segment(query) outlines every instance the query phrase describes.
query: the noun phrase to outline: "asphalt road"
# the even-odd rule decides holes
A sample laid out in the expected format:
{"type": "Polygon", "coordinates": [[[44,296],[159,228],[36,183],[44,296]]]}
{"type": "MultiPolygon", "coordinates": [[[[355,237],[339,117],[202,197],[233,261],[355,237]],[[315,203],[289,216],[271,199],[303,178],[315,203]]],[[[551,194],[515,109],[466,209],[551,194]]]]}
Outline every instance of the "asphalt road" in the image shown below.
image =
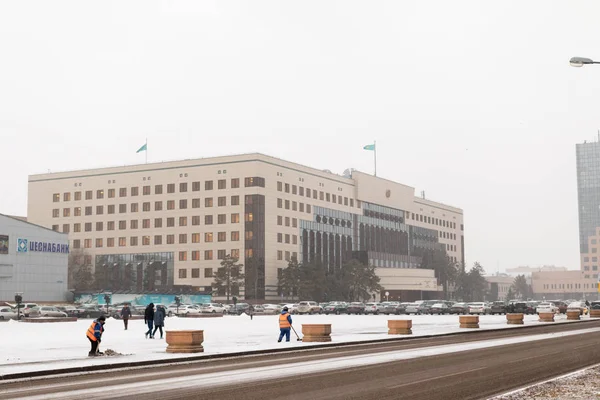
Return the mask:
{"type": "Polygon", "coordinates": [[[164,366],[41,379],[35,379],[1,383],[0,399],[145,399],[161,399],[262,400],[275,398],[279,400],[302,399],[320,400],[347,399],[370,399],[453,400],[484,399],[503,392],[600,362],[600,351],[597,344],[600,340],[600,321],[587,323],[547,325],[534,329],[512,329],[495,332],[480,332],[473,334],[324,349],[308,349],[293,352],[164,366]]]}

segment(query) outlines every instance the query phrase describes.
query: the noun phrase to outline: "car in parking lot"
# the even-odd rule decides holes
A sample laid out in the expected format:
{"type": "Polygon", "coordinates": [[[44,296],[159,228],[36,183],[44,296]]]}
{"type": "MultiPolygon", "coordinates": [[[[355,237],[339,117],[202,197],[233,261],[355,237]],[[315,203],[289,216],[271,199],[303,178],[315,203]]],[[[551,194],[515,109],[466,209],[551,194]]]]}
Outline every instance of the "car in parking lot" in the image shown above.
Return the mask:
{"type": "Polygon", "coordinates": [[[554,313],[554,314],[559,312],[558,307],[557,307],[551,302],[542,302],[537,306],[536,311],[538,315],[540,312],[547,313],[554,313]]]}
{"type": "Polygon", "coordinates": [[[434,303],[429,309],[429,313],[432,314],[449,314],[450,312],[450,307],[445,303],[434,303]]]}
{"type": "Polygon", "coordinates": [[[418,313],[421,314],[429,314],[431,306],[441,302],[438,300],[426,300],[421,303],[418,308],[418,313]]]}
{"type": "Polygon", "coordinates": [[[357,315],[361,314],[365,314],[365,304],[360,302],[351,302],[347,307],[347,314],[357,314],[357,315]]]}
{"type": "Polygon", "coordinates": [[[596,310],[600,309],[600,301],[592,301],[589,308],[595,310],[596,310]]]}
{"type": "Polygon", "coordinates": [[[38,304],[36,303],[24,303],[26,304],[22,304],[21,307],[22,312],[25,317],[28,317],[29,315],[30,310],[36,307],[38,307],[38,304]]]}
{"type": "Polygon", "coordinates": [[[486,314],[490,312],[486,311],[489,309],[491,312],[491,309],[487,307],[485,303],[483,302],[471,302],[473,303],[468,303],[468,313],[471,314],[486,314]]]}
{"type": "Polygon", "coordinates": [[[233,307],[232,307],[228,310],[228,314],[236,315],[240,315],[244,313],[248,313],[249,312],[250,304],[246,303],[238,303],[233,307]]]}
{"type": "Polygon", "coordinates": [[[513,312],[516,313],[531,314],[533,313],[527,302],[518,302],[513,304],[513,312]]]}
{"type": "Polygon", "coordinates": [[[202,303],[199,307],[201,312],[204,313],[224,313],[225,309],[225,308],[222,304],[218,303],[202,303]]]}
{"type": "Polygon", "coordinates": [[[77,307],[73,306],[57,306],[56,308],[61,311],[65,313],[70,317],[79,317],[80,311],[77,307]]]}
{"type": "Polygon", "coordinates": [[[506,314],[508,309],[508,308],[505,302],[501,301],[496,301],[491,304],[491,313],[492,315],[497,314],[506,314]]]}
{"type": "Polygon", "coordinates": [[[415,315],[419,313],[419,307],[420,303],[410,303],[406,305],[405,309],[405,313],[408,314],[415,314],[415,315]]]}
{"type": "Polygon", "coordinates": [[[0,307],[0,320],[15,319],[17,319],[17,310],[7,306],[3,307],[0,307]]]}
{"type": "Polygon", "coordinates": [[[95,319],[101,316],[106,314],[106,310],[105,309],[101,309],[97,306],[91,305],[87,305],[82,307],[79,309],[79,318],[91,318],[95,319]]]}
{"type": "Polygon", "coordinates": [[[459,303],[455,303],[451,306],[450,311],[451,314],[468,314],[468,307],[467,303],[461,303],[463,302],[459,303]]]}
{"type": "Polygon", "coordinates": [[[338,315],[343,313],[347,313],[347,311],[348,307],[346,303],[340,302],[330,302],[324,309],[324,313],[327,315],[332,314],[336,314],[338,315]]]}
{"type": "Polygon", "coordinates": [[[281,308],[279,305],[275,304],[263,304],[264,312],[265,314],[269,314],[273,315],[278,314],[281,312],[281,308]]]}
{"type": "Polygon", "coordinates": [[[383,312],[384,306],[382,303],[370,302],[365,304],[365,309],[364,313],[367,314],[372,314],[376,315],[380,313],[381,312],[383,312]]]}
{"type": "MultiPolygon", "coordinates": [[[[381,305],[379,312],[380,312],[387,315],[392,314],[396,314],[396,308],[401,304],[398,302],[382,302],[381,305]]],[[[367,308],[369,303],[368,304],[367,302],[367,308]]]]}
{"type": "Polygon", "coordinates": [[[49,306],[42,306],[38,307],[35,307],[29,310],[29,316],[34,318],[39,317],[67,317],[67,313],[63,312],[59,310],[55,307],[49,306]]]}
{"type": "Polygon", "coordinates": [[[296,310],[294,311],[298,314],[313,314],[322,313],[322,308],[317,302],[311,301],[300,301],[297,306],[296,310]]]}
{"type": "Polygon", "coordinates": [[[588,308],[587,308],[585,303],[576,301],[578,302],[571,302],[568,306],[567,312],[570,311],[574,311],[576,310],[580,312],[580,315],[584,315],[588,313],[588,308]]]}

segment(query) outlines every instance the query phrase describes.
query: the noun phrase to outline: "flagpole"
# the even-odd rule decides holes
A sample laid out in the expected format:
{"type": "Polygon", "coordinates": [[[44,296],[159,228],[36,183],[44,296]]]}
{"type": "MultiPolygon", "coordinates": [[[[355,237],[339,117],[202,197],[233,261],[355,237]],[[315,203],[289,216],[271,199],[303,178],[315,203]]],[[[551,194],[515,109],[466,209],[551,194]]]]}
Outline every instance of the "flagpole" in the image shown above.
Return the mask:
{"type": "Polygon", "coordinates": [[[377,162],[376,153],[377,149],[376,145],[376,141],[374,141],[374,175],[376,178],[377,174],[377,162]]]}
{"type": "Polygon", "coordinates": [[[145,157],[145,162],[147,165],[148,156],[147,158],[148,154],[147,141],[147,137],[146,139],[145,146],[146,146],[145,157]]]}

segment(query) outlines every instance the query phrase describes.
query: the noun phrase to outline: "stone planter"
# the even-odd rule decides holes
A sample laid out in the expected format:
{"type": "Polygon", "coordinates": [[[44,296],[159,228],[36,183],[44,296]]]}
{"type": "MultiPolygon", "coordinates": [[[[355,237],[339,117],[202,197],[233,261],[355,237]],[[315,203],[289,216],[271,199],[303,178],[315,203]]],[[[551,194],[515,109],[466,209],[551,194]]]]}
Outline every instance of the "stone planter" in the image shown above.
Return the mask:
{"type": "Polygon", "coordinates": [[[331,340],[330,333],[331,335],[331,324],[302,324],[302,332],[303,336],[302,341],[305,342],[330,342],[331,340]]]}
{"type": "Polygon", "coordinates": [[[397,334],[412,334],[412,320],[388,320],[388,334],[392,335],[397,334]]]}
{"type": "Polygon", "coordinates": [[[600,309],[591,309],[589,312],[590,318],[600,318],[600,309]]]}
{"type": "Polygon", "coordinates": [[[48,323],[69,322],[73,322],[77,321],[77,317],[40,317],[38,318],[22,318],[21,321],[29,323],[48,323]]]}
{"type": "Polygon", "coordinates": [[[511,314],[506,314],[507,324],[515,324],[519,325],[520,324],[524,324],[524,314],[520,313],[509,313],[511,314]]]}
{"type": "Polygon", "coordinates": [[[580,311],[575,310],[573,311],[567,311],[567,320],[580,320],[580,311]]]}
{"type": "Polygon", "coordinates": [[[460,328],[479,328],[479,316],[475,315],[466,315],[462,316],[459,316],[460,328]]]}
{"type": "Polygon", "coordinates": [[[554,322],[555,314],[550,312],[540,312],[539,315],[539,321],[542,322],[554,322]]]}
{"type": "Polygon", "coordinates": [[[203,330],[183,330],[179,331],[166,331],[166,341],[168,345],[166,352],[169,353],[197,353],[205,351],[202,345],[203,341],[203,330]]]}

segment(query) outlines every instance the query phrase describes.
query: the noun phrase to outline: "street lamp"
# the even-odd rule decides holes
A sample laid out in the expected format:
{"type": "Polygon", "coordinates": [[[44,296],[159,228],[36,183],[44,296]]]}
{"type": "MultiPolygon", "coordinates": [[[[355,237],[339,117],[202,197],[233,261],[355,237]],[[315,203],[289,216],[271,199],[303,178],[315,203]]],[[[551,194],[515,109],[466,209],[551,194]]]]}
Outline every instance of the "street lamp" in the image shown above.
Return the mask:
{"type": "Polygon", "coordinates": [[[573,67],[582,67],[583,65],[594,64],[600,64],[600,62],[594,61],[593,60],[589,58],[579,57],[572,57],[570,60],[570,65],[573,67]]]}

